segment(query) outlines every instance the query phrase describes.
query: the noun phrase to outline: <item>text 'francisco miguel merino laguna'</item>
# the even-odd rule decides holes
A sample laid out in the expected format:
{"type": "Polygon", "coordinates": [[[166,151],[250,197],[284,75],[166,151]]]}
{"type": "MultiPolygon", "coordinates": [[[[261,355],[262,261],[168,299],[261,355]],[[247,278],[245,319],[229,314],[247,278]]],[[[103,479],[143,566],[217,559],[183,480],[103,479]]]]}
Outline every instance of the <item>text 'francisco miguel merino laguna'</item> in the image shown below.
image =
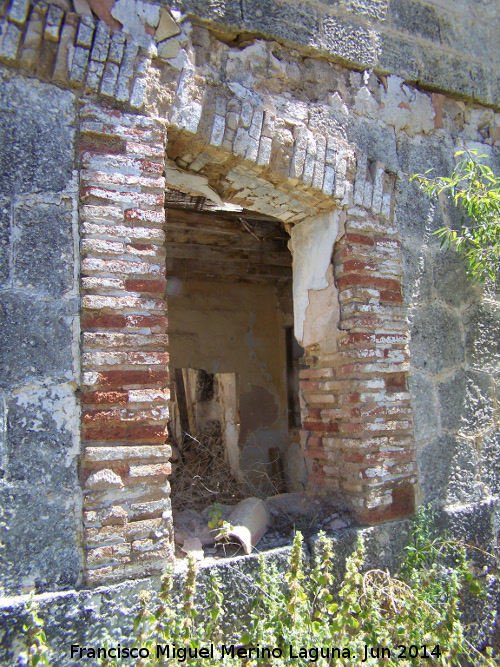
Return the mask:
{"type": "MultiPolygon", "coordinates": [[[[237,659],[301,658],[311,662],[316,662],[321,658],[342,658],[348,660],[359,658],[361,663],[366,662],[370,658],[389,659],[393,657],[393,651],[387,647],[372,647],[364,645],[363,654],[359,656],[355,655],[349,648],[333,647],[297,647],[289,644],[286,650],[276,647],[244,647],[235,645],[207,646],[199,648],[178,647],[174,644],[157,644],[154,650],[156,658],[163,657],[173,659],[180,663],[193,658],[198,659],[215,658],[216,651],[221,660],[226,658],[237,659]]],[[[114,647],[82,647],[78,645],[71,645],[71,658],[87,659],[98,658],[148,658],[154,652],[145,647],[129,647],[118,645],[114,647]]],[[[433,648],[425,646],[415,646],[407,647],[400,644],[394,652],[394,657],[405,659],[409,657],[416,657],[432,659],[440,657],[440,649],[439,644],[433,648]]]]}

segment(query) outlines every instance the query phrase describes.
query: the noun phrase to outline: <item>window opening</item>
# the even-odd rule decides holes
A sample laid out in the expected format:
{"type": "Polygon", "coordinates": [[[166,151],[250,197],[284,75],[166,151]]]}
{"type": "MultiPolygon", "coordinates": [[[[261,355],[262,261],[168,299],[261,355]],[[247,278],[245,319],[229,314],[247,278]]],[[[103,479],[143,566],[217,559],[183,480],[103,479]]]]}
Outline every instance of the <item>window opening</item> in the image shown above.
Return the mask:
{"type": "Polygon", "coordinates": [[[173,444],[172,503],[177,542],[194,533],[207,532],[208,508],[218,501],[227,506],[247,497],[267,498],[293,489],[293,465],[289,464],[290,428],[294,428],[297,449],[300,412],[298,401],[298,362],[302,349],[293,343],[293,315],[291,254],[288,248],[289,237],[280,221],[230,205],[218,207],[200,197],[191,197],[175,191],[167,191],[167,281],[170,286],[168,309],[169,359],[172,395],[171,430],[173,444]]]}

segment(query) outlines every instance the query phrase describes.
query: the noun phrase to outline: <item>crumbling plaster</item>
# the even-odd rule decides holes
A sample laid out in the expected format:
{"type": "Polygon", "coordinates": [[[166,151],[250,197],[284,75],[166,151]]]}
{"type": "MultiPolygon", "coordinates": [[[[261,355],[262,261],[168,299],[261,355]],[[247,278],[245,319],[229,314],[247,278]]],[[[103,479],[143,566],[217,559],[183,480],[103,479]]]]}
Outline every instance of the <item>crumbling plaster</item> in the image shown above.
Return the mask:
{"type": "MultiPolygon", "coordinates": [[[[330,345],[335,342],[335,330],[339,322],[339,309],[338,294],[334,283],[332,265],[332,257],[335,242],[341,233],[341,212],[335,211],[316,218],[310,219],[291,228],[290,246],[293,258],[293,293],[294,333],[297,339],[304,347],[308,348],[323,341],[330,345]]],[[[327,353],[334,350],[322,350],[327,353]]]]}

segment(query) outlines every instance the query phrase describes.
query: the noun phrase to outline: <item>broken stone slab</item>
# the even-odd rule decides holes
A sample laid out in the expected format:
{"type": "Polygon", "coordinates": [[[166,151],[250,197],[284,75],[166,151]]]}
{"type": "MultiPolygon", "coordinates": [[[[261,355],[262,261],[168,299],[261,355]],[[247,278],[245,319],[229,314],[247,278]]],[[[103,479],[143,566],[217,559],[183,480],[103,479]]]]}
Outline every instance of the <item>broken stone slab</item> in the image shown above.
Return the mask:
{"type": "Polygon", "coordinates": [[[267,531],[270,523],[270,515],[269,510],[265,502],[257,498],[247,498],[239,503],[233,510],[228,518],[230,529],[217,537],[218,540],[227,536],[236,538],[242,545],[246,554],[250,554],[253,549],[258,543],[267,531]]]}
{"type": "Polygon", "coordinates": [[[88,0],[89,4],[91,8],[98,18],[104,21],[108,26],[114,30],[121,30],[121,23],[114,18],[111,14],[111,10],[112,10],[116,0],[88,0]]]}
{"type": "Polygon", "coordinates": [[[200,561],[204,559],[204,554],[201,542],[199,538],[195,537],[193,538],[187,538],[181,548],[185,553],[193,555],[195,560],[200,561]]]}
{"type": "Polygon", "coordinates": [[[148,51],[154,43],[152,37],[147,33],[144,25],[137,11],[135,0],[117,0],[111,10],[111,16],[123,25],[123,31],[129,34],[135,41],[138,44],[148,51]]]}
{"type": "Polygon", "coordinates": [[[180,51],[181,45],[179,41],[175,39],[168,39],[163,41],[158,44],[158,57],[165,59],[175,58],[180,51]]]}
{"type": "Polygon", "coordinates": [[[166,9],[161,9],[161,14],[160,19],[155,35],[155,40],[159,43],[181,33],[181,30],[177,24],[166,9]]]}

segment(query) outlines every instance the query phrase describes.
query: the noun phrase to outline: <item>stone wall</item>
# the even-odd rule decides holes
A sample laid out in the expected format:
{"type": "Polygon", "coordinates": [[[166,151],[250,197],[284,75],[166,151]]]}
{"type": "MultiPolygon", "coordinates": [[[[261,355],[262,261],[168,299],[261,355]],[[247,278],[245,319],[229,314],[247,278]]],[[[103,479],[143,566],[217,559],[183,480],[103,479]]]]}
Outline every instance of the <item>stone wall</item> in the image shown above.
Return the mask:
{"type": "Polygon", "coordinates": [[[2,325],[0,329],[1,387],[0,391],[1,543],[0,591],[8,593],[34,589],[65,589],[79,584],[82,563],[79,548],[82,497],[77,471],[80,423],[75,391],[79,385],[79,317],[77,201],[78,183],[74,166],[75,101],[72,93],[22,78],[2,69],[0,75],[0,233],[1,243],[0,286],[2,325]]]}
{"type": "Polygon", "coordinates": [[[255,35],[282,41],[311,53],[320,53],[361,70],[372,69],[379,74],[394,74],[428,89],[444,92],[498,106],[500,97],[499,81],[492,54],[497,53],[500,45],[499,9],[496,0],[456,0],[450,3],[443,0],[304,0],[297,2],[290,0],[226,0],[222,3],[199,0],[177,0],[175,6],[193,16],[215,26],[236,43],[244,43],[255,35]]]}
{"type": "Polygon", "coordinates": [[[433,230],[457,220],[451,207],[431,204],[408,178],[430,167],[449,174],[457,147],[476,146],[498,156],[500,116],[493,110],[500,98],[476,39],[454,51],[446,45],[446,24],[459,33],[481,29],[488,45],[497,39],[495,16],[476,12],[476,2],[452,9],[423,3],[330,5],[306,3],[224,4],[224,12],[207,14],[207,3],[180,4],[174,9],[118,0],[110,15],[79,2],[64,9],[14,0],[2,7],[0,58],[11,67],[3,73],[2,207],[6,304],[6,344],[7,447],[5,523],[30,527],[7,532],[8,591],[54,589],[79,584],[80,491],[76,479],[76,457],[80,454],[85,510],[88,579],[98,583],[160,570],[163,557],[171,556],[168,486],[166,317],[163,190],[165,183],[188,194],[236,204],[280,219],[289,231],[323,220],[335,220],[323,273],[304,295],[308,369],[304,369],[302,442],[311,464],[311,482],[340,493],[362,521],[379,521],[411,513],[415,500],[429,499],[456,512],[487,512],[491,526],[496,526],[498,434],[498,295],[467,283],[456,254],[439,252],[433,230]],[[326,288],[336,319],[325,320],[323,328],[307,323],[326,288]],[[77,348],[77,274],[80,269],[83,307],[81,358],[77,348]],[[79,169],[82,262],[76,250],[77,173],[79,169]],[[82,389],[84,449],[80,452],[76,392],[82,389]],[[74,162],[73,131],[79,131],[81,162],[74,162]],[[50,569],[44,554],[52,553],[58,566],[50,569]],[[479,91],[464,86],[466,81],[485,86],[479,91]],[[39,514],[41,496],[51,509],[39,514]],[[273,16],[272,31],[260,21],[273,16]],[[85,369],[81,384],[78,372],[80,358],[85,369]],[[429,93],[414,84],[451,94],[429,93]],[[445,24],[446,11],[457,15],[445,24]]]}

